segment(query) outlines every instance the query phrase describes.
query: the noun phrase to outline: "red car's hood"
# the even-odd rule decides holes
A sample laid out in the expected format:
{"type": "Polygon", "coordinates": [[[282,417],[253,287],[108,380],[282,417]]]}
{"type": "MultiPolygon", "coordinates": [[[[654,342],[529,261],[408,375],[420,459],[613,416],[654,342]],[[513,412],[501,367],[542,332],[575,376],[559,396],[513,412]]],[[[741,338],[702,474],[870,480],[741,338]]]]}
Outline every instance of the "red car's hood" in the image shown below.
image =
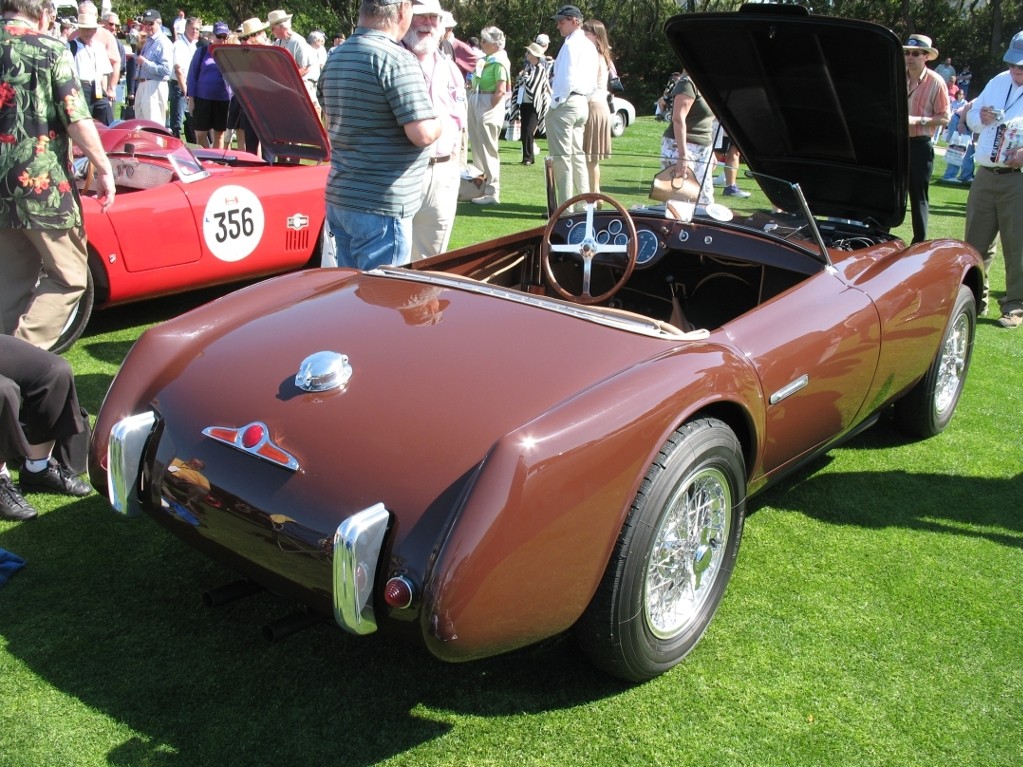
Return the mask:
{"type": "Polygon", "coordinates": [[[166,425],[161,441],[173,445],[173,457],[185,461],[200,459],[211,483],[234,496],[252,501],[254,476],[279,476],[277,490],[260,489],[258,501],[313,513],[306,521],[332,530],[338,518],[381,501],[411,522],[484,459],[494,442],[590,386],[669,347],[664,340],[645,337],[490,296],[398,278],[335,270],[321,270],[265,283],[229,296],[230,308],[220,309],[217,302],[156,328],[152,341],[176,349],[174,371],[165,375],[151,399],[166,425]],[[297,459],[298,471],[293,473],[202,436],[207,427],[241,428],[256,421],[266,424],[274,443],[297,459]],[[344,390],[322,393],[305,392],[294,381],[304,358],[324,350],[347,355],[353,372],[344,390]],[[282,295],[282,282],[295,288],[282,295]]]}
{"type": "Polygon", "coordinates": [[[293,56],[286,49],[270,46],[228,45],[216,44],[211,49],[216,63],[238,99],[259,139],[264,151],[275,157],[281,156],[325,162],[330,156],[329,140],[296,66],[293,56]]]}

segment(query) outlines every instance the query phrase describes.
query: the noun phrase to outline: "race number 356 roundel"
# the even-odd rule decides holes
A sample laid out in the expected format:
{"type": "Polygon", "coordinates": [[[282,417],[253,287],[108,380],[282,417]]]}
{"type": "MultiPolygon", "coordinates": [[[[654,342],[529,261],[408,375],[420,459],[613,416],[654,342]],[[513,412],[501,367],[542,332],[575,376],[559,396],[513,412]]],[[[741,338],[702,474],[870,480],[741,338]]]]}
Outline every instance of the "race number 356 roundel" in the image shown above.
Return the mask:
{"type": "Polygon", "coordinates": [[[265,221],[264,211],[259,200],[253,192],[240,186],[229,185],[220,188],[212,194],[205,208],[203,219],[203,236],[207,247],[214,256],[222,261],[233,262],[246,258],[254,251],[262,237],[265,221]]]}

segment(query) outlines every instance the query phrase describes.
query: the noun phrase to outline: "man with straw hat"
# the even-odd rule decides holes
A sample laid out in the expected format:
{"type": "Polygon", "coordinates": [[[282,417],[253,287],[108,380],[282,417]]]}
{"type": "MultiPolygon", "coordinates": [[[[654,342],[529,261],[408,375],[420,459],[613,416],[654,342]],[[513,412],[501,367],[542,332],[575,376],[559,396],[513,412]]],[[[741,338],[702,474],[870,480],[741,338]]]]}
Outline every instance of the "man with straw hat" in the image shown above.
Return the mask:
{"type": "Polygon", "coordinates": [[[75,61],[76,72],[80,81],[93,118],[106,125],[110,125],[114,118],[112,104],[106,93],[113,88],[109,82],[113,70],[105,49],[96,38],[99,22],[95,11],[86,9],[79,12],[77,22],[78,34],[67,43],[75,61]]]}
{"type": "Polygon", "coordinates": [[[909,192],[914,244],[926,240],[929,209],[929,183],[933,168],[934,152],[932,138],[936,130],[948,124],[950,120],[950,102],[947,86],[941,76],[926,66],[926,62],[935,60],[938,56],[938,50],[932,46],[931,39],[925,35],[915,34],[909,36],[904,46],[909,108],[909,132],[910,140],[909,163],[909,192]]]}

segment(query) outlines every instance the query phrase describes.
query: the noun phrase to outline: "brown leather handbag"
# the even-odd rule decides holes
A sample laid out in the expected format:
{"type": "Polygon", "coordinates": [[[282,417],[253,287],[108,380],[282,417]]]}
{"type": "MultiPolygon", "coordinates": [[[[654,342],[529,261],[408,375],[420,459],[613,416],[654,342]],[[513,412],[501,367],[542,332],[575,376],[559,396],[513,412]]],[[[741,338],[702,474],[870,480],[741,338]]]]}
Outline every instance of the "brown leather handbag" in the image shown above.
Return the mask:
{"type": "Polygon", "coordinates": [[[691,168],[685,167],[683,175],[676,175],[677,166],[672,165],[661,171],[654,176],[649,195],[651,199],[662,201],[677,200],[695,203],[699,196],[701,186],[691,168]]]}

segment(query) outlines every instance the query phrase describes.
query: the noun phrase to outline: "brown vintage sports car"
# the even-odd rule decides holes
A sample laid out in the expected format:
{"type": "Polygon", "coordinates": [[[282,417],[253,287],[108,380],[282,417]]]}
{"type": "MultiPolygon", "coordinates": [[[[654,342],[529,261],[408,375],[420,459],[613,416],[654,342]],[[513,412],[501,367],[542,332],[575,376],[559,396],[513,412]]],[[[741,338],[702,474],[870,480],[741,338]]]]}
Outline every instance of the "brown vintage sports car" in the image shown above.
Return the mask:
{"type": "Polygon", "coordinates": [[[354,634],[406,635],[445,661],[477,660],[572,631],[594,664],[626,680],[647,680],[671,668],[694,647],[717,609],[735,565],[749,496],[874,422],[888,409],[914,435],[934,436],[948,425],[966,382],[984,276],[980,256],[961,241],[941,240],[909,246],[888,232],[904,217],[908,141],[902,48],[893,32],[873,24],[809,15],[800,8],[756,5],[737,13],[679,15],[665,25],[671,43],[743,155],[762,190],[740,208],[697,206],[692,217],[662,205],[629,210],[599,194],[566,201],[543,227],[457,250],[405,268],[310,270],[249,287],[145,332],[128,355],[101,408],[92,446],[91,480],[126,515],[145,512],[183,540],[241,574],[241,582],[206,593],[211,604],[263,587],[304,605],[295,621],[267,628],[271,634],[326,615],[354,634]]]}

